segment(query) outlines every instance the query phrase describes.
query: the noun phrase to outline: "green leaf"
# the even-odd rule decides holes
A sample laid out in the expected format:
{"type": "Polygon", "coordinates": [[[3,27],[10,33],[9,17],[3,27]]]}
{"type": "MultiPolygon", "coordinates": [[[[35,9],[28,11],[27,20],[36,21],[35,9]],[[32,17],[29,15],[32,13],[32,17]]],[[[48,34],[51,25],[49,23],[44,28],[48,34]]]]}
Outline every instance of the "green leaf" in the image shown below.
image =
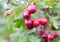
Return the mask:
{"type": "Polygon", "coordinates": [[[23,11],[23,9],[21,8],[17,8],[13,11],[15,12],[15,16],[16,16],[20,15],[23,11]]]}
{"type": "Polygon", "coordinates": [[[47,0],[40,0],[41,3],[43,3],[47,0]]]}
{"type": "Polygon", "coordinates": [[[60,40],[60,36],[56,38],[51,42],[59,42],[60,40]]]}
{"type": "Polygon", "coordinates": [[[57,18],[52,16],[48,17],[50,18],[50,21],[52,21],[54,27],[57,29],[59,28],[57,22],[57,18]]]}
{"type": "Polygon", "coordinates": [[[0,1],[0,15],[2,15],[4,11],[4,7],[2,3],[2,1],[0,1]]]}
{"type": "Polygon", "coordinates": [[[58,25],[56,21],[55,22],[54,20],[53,25],[56,29],[59,29],[58,25]]]}
{"type": "Polygon", "coordinates": [[[33,0],[34,3],[38,3],[40,1],[38,0],[33,0]]]}
{"type": "Polygon", "coordinates": [[[49,21],[48,24],[51,25],[54,23],[51,21],[49,21]]]}
{"type": "Polygon", "coordinates": [[[33,0],[34,4],[35,2],[36,7],[39,7],[40,9],[40,2],[39,4],[40,0],[33,0]]]}
{"type": "Polygon", "coordinates": [[[18,28],[21,26],[25,27],[24,23],[25,25],[24,20],[23,18],[21,19],[17,19],[12,21],[15,23],[15,27],[19,27],[18,28]]]}
{"type": "Polygon", "coordinates": [[[18,4],[14,3],[11,4],[14,6],[18,6],[18,4]]]}

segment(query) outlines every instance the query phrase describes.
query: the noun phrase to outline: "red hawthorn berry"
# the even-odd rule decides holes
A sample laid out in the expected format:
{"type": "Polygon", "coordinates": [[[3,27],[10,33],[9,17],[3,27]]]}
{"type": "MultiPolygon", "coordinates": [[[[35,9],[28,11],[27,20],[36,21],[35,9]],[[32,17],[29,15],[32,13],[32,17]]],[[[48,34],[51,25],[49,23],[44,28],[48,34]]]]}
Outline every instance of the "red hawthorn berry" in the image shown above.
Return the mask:
{"type": "Polygon", "coordinates": [[[23,15],[24,18],[26,19],[30,19],[30,14],[29,16],[28,12],[25,12],[23,15]]]}
{"type": "Polygon", "coordinates": [[[26,29],[31,30],[33,27],[32,20],[25,20],[26,29]]]}
{"type": "Polygon", "coordinates": [[[47,39],[48,37],[48,35],[47,34],[43,34],[42,37],[42,39],[47,39]]]}
{"type": "Polygon", "coordinates": [[[42,30],[38,30],[38,34],[41,35],[45,34],[44,33],[44,31],[42,30]]]}
{"type": "Polygon", "coordinates": [[[55,31],[52,35],[54,36],[54,38],[58,37],[58,33],[56,32],[55,31]]]}
{"type": "Polygon", "coordinates": [[[54,38],[54,36],[52,35],[48,35],[48,40],[52,41],[54,38]]]}
{"type": "Polygon", "coordinates": [[[48,21],[47,18],[41,18],[39,21],[40,24],[45,26],[46,25],[48,21]]]}
{"type": "Polygon", "coordinates": [[[10,14],[6,14],[6,16],[10,16],[10,14]]]}
{"type": "Polygon", "coordinates": [[[10,16],[13,12],[14,11],[11,11],[7,13],[6,16],[10,16]]]}
{"type": "Polygon", "coordinates": [[[35,27],[39,26],[39,20],[33,20],[33,27],[35,27]]]}
{"type": "Polygon", "coordinates": [[[27,31],[28,30],[30,30],[34,27],[32,25],[28,26],[30,25],[26,26],[27,31]]]}
{"type": "Polygon", "coordinates": [[[25,20],[25,25],[27,25],[32,24],[32,20],[25,20]]]}
{"type": "Polygon", "coordinates": [[[48,39],[42,39],[42,42],[48,42],[48,39]]]}
{"type": "Polygon", "coordinates": [[[36,11],[36,6],[33,4],[31,4],[28,8],[28,10],[27,10],[29,14],[37,12],[36,11]]]}
{"type": "Polygon", "coordinates": [[[12,15],[11,14],[11,12],[9,12],[5,15],[8,16],[12,15]]]}

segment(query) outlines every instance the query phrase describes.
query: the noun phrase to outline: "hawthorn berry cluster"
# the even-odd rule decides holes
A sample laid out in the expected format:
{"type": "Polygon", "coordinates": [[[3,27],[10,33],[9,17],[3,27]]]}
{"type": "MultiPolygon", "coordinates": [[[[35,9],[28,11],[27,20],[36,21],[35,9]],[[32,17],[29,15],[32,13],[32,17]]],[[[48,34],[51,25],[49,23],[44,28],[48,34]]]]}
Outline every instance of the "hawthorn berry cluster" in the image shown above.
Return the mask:
{"type": "MultiPolygon", "coordinates": [[[[35,27],[39,27],[37,26],[41,25],[45,26],[46,25],[48,21],[47,17],[46,19],[45,17],[38,20],[31,20],[31,14],[35,13],[36,11],[36,6],[33,4],[29,5],[29,6],[26,12],[24,12],[23,16],[25,20],[25,23],[26,29],[30,30],[34,28],[35,27]]],[[[41,35],[42,38],[42,42],[48,42],[48,40],[52,41],[54,38],[58,37],[58,33],[56,32],[55,32],[51,34],[46,34],[43,30],[39,29],[41,30],[38,30],[38,34],[41,35]]]]}
{"type": "Polygon", "coordinates": [[[38,34],[41,35],[42,38],[42,42],[48,42],[48,40],[51,41],[58,37],[58,34],[59,33],[55,32],[51,34],[47,34],[42,30],[38,30],[38,34]]]}
{"type": "Polygon", "coordinates": [[[30,30],[35,27],[37,27],[41,24],[42,25],[47,25],[45,24],[49,21],[45,18],[42,18],[38,20],[31,20],[30,17],[31,19],[31,14],[35,13],[36,11],[36,6],[33,4],[31,4],[28,8],[26,12],[24,12],[23,16],[25,20],[25,24],[27,29],[30,30]]]}

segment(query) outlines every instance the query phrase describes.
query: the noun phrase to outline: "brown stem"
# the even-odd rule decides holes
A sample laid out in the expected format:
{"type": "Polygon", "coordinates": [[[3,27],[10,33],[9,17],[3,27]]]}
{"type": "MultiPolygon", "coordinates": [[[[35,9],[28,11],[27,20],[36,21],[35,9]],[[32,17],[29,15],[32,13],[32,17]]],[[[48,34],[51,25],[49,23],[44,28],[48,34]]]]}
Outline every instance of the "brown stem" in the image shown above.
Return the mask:
{"type": "Polygon", "coordinates": [[[7,42],[11,42],[11,39],[9,35],[7,37],[7,42]]]}

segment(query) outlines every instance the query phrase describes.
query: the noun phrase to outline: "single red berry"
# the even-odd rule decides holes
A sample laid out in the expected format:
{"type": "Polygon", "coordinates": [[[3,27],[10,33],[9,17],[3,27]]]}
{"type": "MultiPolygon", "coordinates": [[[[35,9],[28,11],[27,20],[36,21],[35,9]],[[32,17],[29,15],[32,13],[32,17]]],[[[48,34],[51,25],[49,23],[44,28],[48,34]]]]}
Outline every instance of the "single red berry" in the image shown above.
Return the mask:
{"type": "Polygon", "coordinates": [[[48,39],[42,39],[42,42],[48,42],[48,39]]]}
{"type": "Polygon", "coordinates": [[[11,12],[9,12],[5,15],[8,16],[12,15],[11,14],[11,12]]]}
{"type": "Polygon", "coordinates": [[[30,25],[26,26],[27,31],[28,30],[30,30],[34,27],[31,25],[30,25]]]}
{"type": "Polygon", "coordinates": [[[6,16],[10,16],[10,14],[6,14],[6,16]]]}
{"type": "Polygon", "coordinates": [[[41,35],[45,34],[44,33],[44,31],[42,30],[38,30],[38,34],[41,35]]]}
{"type": "Polygon", "coordinates": [[[33,27],[35,27],[39,26],[39,20],[33,20],[33,27]]]}
{"type": "Polygon", "coordinates": [[[32,20],[25,20],[25,25],[28,25],[32,24],[32,20]]]}
{"type": "Polygon", "coordinates": [[[32,20],[25,20],[26,29],[31,30],[33,27],[32,20]]]}
{"type": "Polygon", "coordinates": [[[10,16],[13,12],[14,11],[11,11],[7,13],[6,16],[10,16]]]}
{"type": "Polygon", "coordinates": [[[48,35],[48,40],[52,41],[54,38],[54,36],[52,35],[48,35]]]}
{"type": "Polygon", "coordinates": [[[48,37],[48,35],[47,34],[43,34],[42,37],[42,39],[47,39],[48,37]]]}
{"type": "Polygon", "coordinates": [[[31,4],[28,8],[28,10],[27,10],[29,14],[37,12],[36,11],[36,6],[33,4],[31,4]]]}
{"type": "Polygon", "coordinates": [[[40,24],[42,25],[46,25],[48,21],[46,18],[41,18],[39,21],[40,24]]]}
{"type": "Polygon", "coordinates": [[[23,15],[23,16],[25,19],[29,19],[30,18],[30,14],[29,16],[28,12],[25,12],[23,15]]]}
{"type": "Polygon", "coordinates": [[[58,37],[58,33],[56,32],[55,31],[52,35],[54,36],[54,38],[58,37]]]}

